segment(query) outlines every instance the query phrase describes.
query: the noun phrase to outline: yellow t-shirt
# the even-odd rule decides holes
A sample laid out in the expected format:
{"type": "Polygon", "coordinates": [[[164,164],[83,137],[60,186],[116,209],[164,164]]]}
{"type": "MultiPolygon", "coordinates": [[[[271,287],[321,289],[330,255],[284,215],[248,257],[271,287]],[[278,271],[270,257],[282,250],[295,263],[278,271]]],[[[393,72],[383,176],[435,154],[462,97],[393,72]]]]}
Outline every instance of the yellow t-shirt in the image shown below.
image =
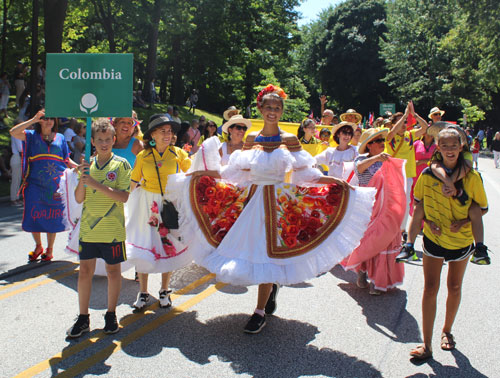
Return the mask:
{"type": "MultiPolygon", "coordinates": [[[[86,242],[103,243],[120,242],[125,241],[126,237],[125,228],[125,220],[123,203],[119,201],[115,201],[107,196],[103,193],[87,186],[85,189],[85,198],[82,213],[79,240],[86,242]]],[[[89,172],[91,177],[100,183],[111,188],[124,191],[129,191],[130,187],[130,179],[131,167],[127,160],[114,154],[102,167],[97,166],[96,157],[92,157],[89,172]]]]}
{"type": "Polygon", "coordinates": [[[387,140],[385,148],[387,153],[394,157],[406,160],[406,164],[405,169],[407,178],[411,178],[416,176],[416,165],[414,145],[415,137],[415,133],[419,130],[413,130],[409,131],[405,131],[403,136],[396,135],[392,140],[387,140]],[[401,146],[398,151],[398,146],[399,146],[402,139],[403,139],[401,146]]]}
{"type": "Polygon", "coordinates": [[[155,167],[155,157],[164,193],[169,174],[173,174],[187,171],[191,165],[191,161],[188,156],[187,152],[177,147],[169,146],[161,156],[155,148],[142,150],[137,156],[135,164],[131,176],[131,180],[141,184],[142,189],[155,193],[161,193],[158,176],[155,167]]]}
{"type": "Polygon", "coordinates": [[[440,228],[442,233],[438,236],[432,233],[429,225],[425,222],[424,229],[424,235],[433,242],[447,249],[457,249],[464,248],[472,244],[474,240],[470,223],[462,227],[459,232],[453,234],[450,230],[450,226],[453,221],[464,219],[468,217],[468,211],[473,199],[482,209],[488,209],[488,204],[486,194],[483,185],[481,177],[476,171],[472,170],[463,178],[463,190],[467,193],[468,198],[464,206],[456,199],[449,197],[445,197],[442,193],[442,182],[432,174],[430,168],[426,168],[422,173],[417,181],[414,190],[414,197],[416,201],[423,201],[423,205],[426,219],[432,221],[440,228]]]}

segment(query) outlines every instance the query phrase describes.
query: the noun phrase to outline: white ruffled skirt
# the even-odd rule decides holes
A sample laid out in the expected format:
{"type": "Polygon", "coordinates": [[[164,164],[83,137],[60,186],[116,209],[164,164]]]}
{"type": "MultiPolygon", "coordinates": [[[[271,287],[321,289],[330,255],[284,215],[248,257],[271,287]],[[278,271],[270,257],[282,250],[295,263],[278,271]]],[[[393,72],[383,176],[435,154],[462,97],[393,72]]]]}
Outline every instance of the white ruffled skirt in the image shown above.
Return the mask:
{"type": "Polygon", "coordinates": [[[138,186],[130,195],[128,201],[128,208],[129,216],[126,223],[127,240],[126,242],[128,262],[134,265],[138,273],[163,273],[170,272],[188,265],[192,262],[191,253],[181,239],[190,240],[189,235],[179,233],[179,230],[170,230],[164,232],[162,237],[159,227],[161,223],[162,198],[161,194],[149,192],[138,186]]]}
{"type": "MultiPolygon", "coordinates": [[[[188,251],[192,253],[196,263],[215,273],[219,281],[245,286],[266,283],[276,283],[287,285],[303,282],[328,271],[352,252],[358,245],[369,223],[375,195],[374,188],[357,188],[349,193],[348,200],[343,217],[331,233],[324,238],[321,243],[304,253],[288,257],[275,258],[269,256],[266,224],[269,220],[265,210],[265,186],[258,185],[253,195],[217,247],[208,241],[206,235],[201,229],[193,207],[190,191],[190,178],[180,174],[169,176],[166,197],[176,205],[180,215],[180,234],[190,240],[188,251]]],[[[296,186],[284,183],[273,185],[278,194],[296,190],[296,186]]]]}

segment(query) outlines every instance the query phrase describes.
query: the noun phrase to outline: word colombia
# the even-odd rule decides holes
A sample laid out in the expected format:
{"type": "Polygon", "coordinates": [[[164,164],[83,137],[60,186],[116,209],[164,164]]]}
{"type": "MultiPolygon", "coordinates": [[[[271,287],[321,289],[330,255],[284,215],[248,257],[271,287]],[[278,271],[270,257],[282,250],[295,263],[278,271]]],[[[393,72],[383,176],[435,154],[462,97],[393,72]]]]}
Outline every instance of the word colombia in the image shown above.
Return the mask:
{"type": "Polygon", "coordinates": [[[109,72],[105,67],[100,71],[91,72],[83,71],[80,67],[76,71],[72,71],[68,68],[62,68],[59,72],[59,77],[63,80],[122,80],[122,72],[116,72],[112,68],[109,72]]]}

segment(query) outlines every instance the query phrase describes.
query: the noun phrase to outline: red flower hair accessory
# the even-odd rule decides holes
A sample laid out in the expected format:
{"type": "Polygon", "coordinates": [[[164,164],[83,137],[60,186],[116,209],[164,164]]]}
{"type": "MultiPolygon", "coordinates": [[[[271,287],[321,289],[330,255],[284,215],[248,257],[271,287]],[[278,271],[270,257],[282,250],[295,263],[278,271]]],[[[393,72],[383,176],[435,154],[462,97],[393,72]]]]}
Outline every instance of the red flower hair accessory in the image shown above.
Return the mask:
{"type": "Polygon", "coordinates": [[[276,94],[283,99],[287,99],[287,95],[281,87],[275,86],[271,84],[268,84],[265,88],[261,90],[257,96],[256,100],[257,104],[260,104],[264,95],[272,93],[276,94]]]}

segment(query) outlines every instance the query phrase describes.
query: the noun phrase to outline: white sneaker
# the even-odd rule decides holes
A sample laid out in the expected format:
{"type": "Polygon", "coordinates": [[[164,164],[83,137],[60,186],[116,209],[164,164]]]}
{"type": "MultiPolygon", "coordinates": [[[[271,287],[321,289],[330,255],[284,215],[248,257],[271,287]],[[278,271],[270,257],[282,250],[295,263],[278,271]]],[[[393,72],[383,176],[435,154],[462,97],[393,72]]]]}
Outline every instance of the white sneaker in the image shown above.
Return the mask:
{"type": "Polygon", "coordinates": [[[133,304],[132,306],[136,309],[140,310],[144,308],[147,304],[149,300],[149,295],[150,294],[146,293],[139,292],[136,300],[133,304]]]}
{"type": "Polygon", "coordinates": [[[170,296],[171,290],[163,290],[159,292],[159,304],[160,308],[166,308],[171,307],[172,303],[170,296]]]}

